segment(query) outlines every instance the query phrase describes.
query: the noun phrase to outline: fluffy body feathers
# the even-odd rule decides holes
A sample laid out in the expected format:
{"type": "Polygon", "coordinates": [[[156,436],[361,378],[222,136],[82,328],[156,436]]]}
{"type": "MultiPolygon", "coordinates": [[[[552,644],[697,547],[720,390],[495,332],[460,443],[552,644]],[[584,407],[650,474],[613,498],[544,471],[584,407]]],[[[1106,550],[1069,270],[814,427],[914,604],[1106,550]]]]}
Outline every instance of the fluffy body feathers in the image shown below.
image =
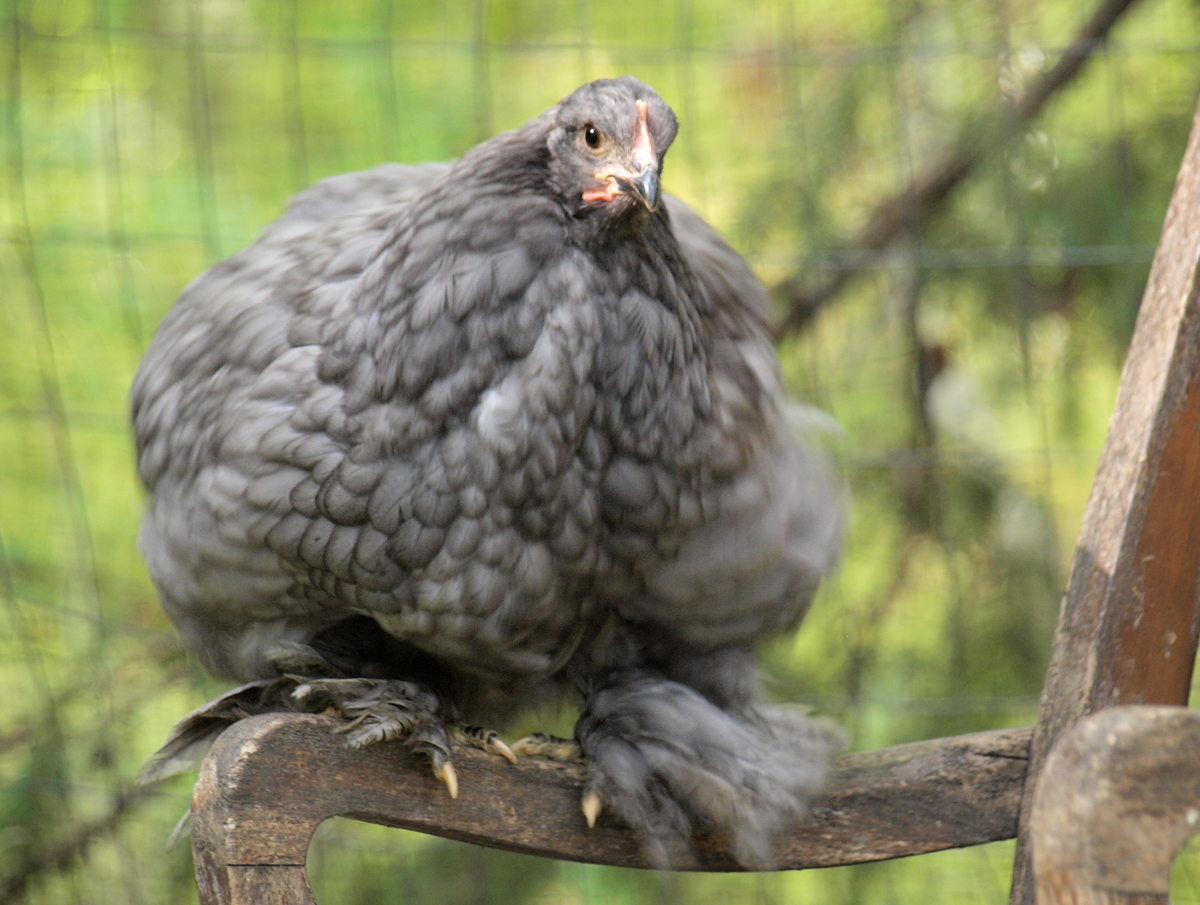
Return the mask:
{"type": "Polygon", "coordinates": [[[392,678],[417,683],[445,717],[498,724],[514,709],[571,688],[582,710],[577,734],[603,805],[640,831],[660,864],[686,860],[688,835],[701,825],[728,834],[745,864],[768,865],[778,835],[794,822],[836,742],[814,724],[758,703],[753,643],[797,624],[839,549],[840,509],[824,460],[791,435],[780,410],[778,364],[764,323],[766,295],[741,258],[680,201],[656,205],[657,175],[643,165],[649,140],[658,166],[675,133],[674,115],[650,88],[627,78],[589,84],[526,125],[482,144],[451,165],[389,166],[325,180],[300,195],[253,245],[197,277],[167,314],[137,374],[132,397],[140,474],[150,494],[139,540],[163,603],[189,647],[212,672],[246,682],[285,675],[392,678]],[[588,127],[610,142],[601,158],[590,150],[588,127]],[[633,153],[639,162],[638,183],[617,166],[633,153]]]}

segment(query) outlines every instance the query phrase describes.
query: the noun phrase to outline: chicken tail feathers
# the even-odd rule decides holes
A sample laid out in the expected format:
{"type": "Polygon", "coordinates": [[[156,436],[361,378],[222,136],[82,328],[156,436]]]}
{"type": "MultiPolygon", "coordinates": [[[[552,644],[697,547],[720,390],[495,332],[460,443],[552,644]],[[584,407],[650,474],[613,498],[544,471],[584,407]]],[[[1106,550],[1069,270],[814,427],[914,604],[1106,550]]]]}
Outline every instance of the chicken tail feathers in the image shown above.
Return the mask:
{"type": "Polygon", "coordinates": [[[304,679],[286,676],[274,679],[256,681],[239,686],[189,713],[177,722],[162,745],[144,764],[137,779],[138,785],[151,785],[169,777],[195,769],[220,734],[234,723],[254,715],[296,709],[291,694],[304,679]]]}

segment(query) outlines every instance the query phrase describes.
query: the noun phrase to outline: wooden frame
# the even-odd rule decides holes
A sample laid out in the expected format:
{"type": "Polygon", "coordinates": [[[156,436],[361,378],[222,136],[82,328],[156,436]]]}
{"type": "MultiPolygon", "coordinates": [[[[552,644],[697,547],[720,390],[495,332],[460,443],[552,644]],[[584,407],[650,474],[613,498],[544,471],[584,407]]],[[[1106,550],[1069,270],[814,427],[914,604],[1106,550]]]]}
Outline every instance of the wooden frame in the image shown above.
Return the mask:
{"type": "Polygon", "coordinates": [[[1077,723],[1051,751],[1037,784],[1030,821],[1037,900],[1042,905],[1167,905],[1172,860],[1188,839],[1200,830],[1200,712],[1174,707],[1128,706],[1104,710],[1077,723]]]}
{"type": "MultiPolygon", "coordinates": [[[[1193,126],[1123,372],[1116,406],[1069,575],[1036,727],[937,740],[841,758],[809,823],[788,845],[783,867],[798,868],[877,860],[1019,836],[1011,905],[1032,904],[1034,891],[1028,840],[1036,780],[1053,744],[1075,723],[1094,710],[1125,703],[1186,704],[1196,651],[1200,565],[1200,116],[1193,126]]],[[[521,852],[606,864],[644,867],[630,832],[603,822],[589,832],[578,809],[583,768],[537,762],[512,766],[468,750],[455,754],[463,794],[453,803],[422,764],[412,765],[398,746],[382,745],[359,751],[347,749],[323,717],[279,714],[243,721],[225,733],[205,761],[193,798],[193,844],[202,903],[311,903],[304,862],[311,831],[326,817],[340,814],[521,852]]],[[[699,841],[696,869],[734,870],[734,861],[714,840],[699,841]]]]}
{"type": "Polygon", "coordinates": [[[1028,845],[1029,818],[1036,779],[1053,744],[1073,724],[1089,713],[1118,704],[1187,704],[1195,659],[1200,618],[1200,247],[1200,111],[1198,107],[1154,260],[1122,375],[1116,404],[1071,566],[1042,695],[1023,800],[1010,905],[1028,905],[1034,901],[1028,845]]]}
{"type": "MultiPolygon", "coordinates": [[[[460,780],[460,797],[452,800],[424,762],[408,754],[402,744],[386,743],[360,750],[348,749],[332,718],[293,714],[271,714],[241,721],[223,734],[205,761],[193,797],[193,846],[202,903],[313,902],[303,866],[312,832],[327,817],[341,815],[513,851],[621,867],[648,867],[631,832],[604,819],[589,830],[579,809],[585,775],[584,767],[528,758],[515,765],[474,750],[456,749],[455,764],[460,780]],[[291,897],[270,898],[280,888],[291,897]]],[[[886,859],[1012,837],[1015,830],[1030,738],[1029,728],[973,734],[846,756],[839,760],[829,780],[829,791],[814,803],[811,823],[785,847],[781,867],[790,869],[886,859]]],[[[741,868],[714,839],[697,839],[696,870],[735,871],[741,868]]]]}

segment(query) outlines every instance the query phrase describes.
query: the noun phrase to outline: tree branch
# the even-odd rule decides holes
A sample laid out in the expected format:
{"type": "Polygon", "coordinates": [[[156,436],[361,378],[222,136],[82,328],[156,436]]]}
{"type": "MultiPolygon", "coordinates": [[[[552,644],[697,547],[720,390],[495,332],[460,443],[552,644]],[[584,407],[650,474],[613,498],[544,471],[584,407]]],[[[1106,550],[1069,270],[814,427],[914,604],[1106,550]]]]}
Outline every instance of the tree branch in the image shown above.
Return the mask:
{"type": "MultiPolygon", "coordinates": [[[[930,221],[953,190],[966,179],[989,153],[1002,146],[1040,113],[1049,99],[1078,75],[1089,58],[1106,39],[1113,26],[1138,0],[1104,0],[1056,64],[1033,82],[1016,101],[1001,103],[993,128],[964,139],[940,165],[915,179],[907,187],[876,206],[854,245],[854,252],[863,257],[887,249],[903,232],[918,231],[930,221]]],[[[843,267],[816,286],[804,287],[797,275],[777,286],[776,294],[787,300],[788,312],[777,328],[777,336],[802,328],[848,284],[855,270],[843,267]]]]}

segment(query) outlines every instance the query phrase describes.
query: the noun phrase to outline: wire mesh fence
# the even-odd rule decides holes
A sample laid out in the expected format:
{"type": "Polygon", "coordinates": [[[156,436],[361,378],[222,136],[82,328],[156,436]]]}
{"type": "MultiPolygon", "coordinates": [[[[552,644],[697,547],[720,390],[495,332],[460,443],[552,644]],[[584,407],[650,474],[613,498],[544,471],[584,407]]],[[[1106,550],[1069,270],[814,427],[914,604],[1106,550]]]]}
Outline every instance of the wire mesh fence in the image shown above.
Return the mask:
{"type": "MultiPolygon", "coordinates": [[[[660,6],[623,0],[267,2],[263,0],[9,0],[0,23],[3,166],[0,210],[0,666],[0,901],[131,902],[194,901],[189,852],[162,848],[187,799],[186,780],[150,795],[131,791],[134,773],[175,719],[222,688],[189,662],[159,607],[134,543],[140,503],[127,418],[127,387],[157,323],[187,280],[252,240],[296,191],[322,177],[384,162],[450,159],[499,130],[516,127],[588,79],[631,72],[659,90],[683,124],[666,164],[665,187],[698,208],[778,291],[777,321],[835,274],[839,286],[779,344],[790,391],[842,424],[837,447],[855,503],[844,564],[799,632],[768,647],[771,693],[833,714],[861,748],[1032,721],[1066,567],[1115,395],[1117,376],[1200,86],[1200,14],[1190,1],[1124,3],[1112,31],[1086,44],[1088,62],[1027,122],[1006,131],[996,124],[1071,47],[1090,12],[1062,0],[759,2],[680,0],[660,6]],[[970,170],[884,244],[870,242],[871,218],[966,147],[978,158],[970,170]]],[[[881,865],[760,877],[662,877],[543,862],[336,822],[314,841],[311,866],[320,901],[753,902],[1004,901],[1012,850],[1005,844],[881,865]]],[[[1194,856],[1178,866],[1175,901],[1200,901],[1194,856]]],[[[569,713],[529,716],[527,728],[570,730],[569,713]]]]}

